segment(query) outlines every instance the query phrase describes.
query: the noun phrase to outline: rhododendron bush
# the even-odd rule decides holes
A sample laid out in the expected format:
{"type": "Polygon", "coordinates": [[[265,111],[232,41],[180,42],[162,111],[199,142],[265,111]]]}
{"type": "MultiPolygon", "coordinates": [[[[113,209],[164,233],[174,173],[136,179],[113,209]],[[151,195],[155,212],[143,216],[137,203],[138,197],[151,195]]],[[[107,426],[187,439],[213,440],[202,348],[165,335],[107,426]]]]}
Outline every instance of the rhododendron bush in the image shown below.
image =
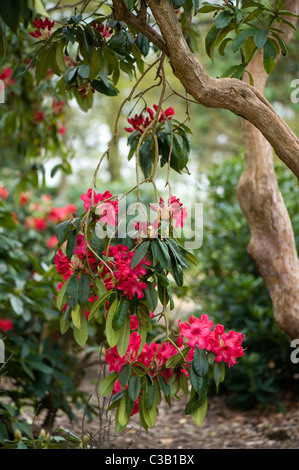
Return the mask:
{"type": "Polygon", "coordinates": [[[185,411],[197,425],[201,424],[206,414],[208,386],[210,380],[214,381],[217,390],[225,376],[225,365],[231,368],[244,353],[242,345],[244,337],[240,332],[230,331],[225,333],[223,325],[213,323],[205,313],[199,319],[192,315],[187,321],[179,320],[176,331],[169,331],[169,316],[174,308],[175,302],[172,293],[172,281],[181,287],[184,281],[183,270],[196,261],[192,253],[186,250],[176,236],[176,227],[182,227],[188,215],[179,198],[171,194],[166,202],[160,197],[157,204],[149,204],[148,211],[154,218],[153,222],[137,221],[133,224],[134,230],[119,238],[119,197],[115,197],[107,190],[101,194],[90,188],[81,196],[83,213],[56,226],[56,233],[59,245],[53,260],[61,279],[57,291],[57,306],[61,313],[60,327],[62,335],[71,327],[76,341],[82,348],[88,340],[88,327],[91,319],[104,324],[107,343],[105,358],[110,374],[100,383],[100,394],[104,397],[112,395],[109,411],[116,408],[116,427],[119,432],[126,427],[132,415],[139,413],[140,421],[145,430],[155,425],[158,408],[163,396],[171,408],[171,400],[177,398],[180,391],[189,398],[185,411]],[[147,343],[148,333],[152,331],[153,323],[164,321],[165,330],[163,341],[147,343]]]}

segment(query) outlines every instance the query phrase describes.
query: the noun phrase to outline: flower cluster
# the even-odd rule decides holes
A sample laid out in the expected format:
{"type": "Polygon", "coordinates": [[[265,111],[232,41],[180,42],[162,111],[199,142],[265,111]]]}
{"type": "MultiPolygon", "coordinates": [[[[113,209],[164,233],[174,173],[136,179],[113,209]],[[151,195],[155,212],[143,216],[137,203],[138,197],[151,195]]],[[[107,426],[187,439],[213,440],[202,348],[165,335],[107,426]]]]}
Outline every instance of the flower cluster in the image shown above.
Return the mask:
{"type": "Polygon", "coordinates": [[[168,197],[167,205],[164,201],[162,197],[160,197],[159,208],[155,206],[150,204],[151,209],[155,211],[160,213],[160,219],[166,221],[170,218],[176,220],[176,228],[183,227],[184,221],[188,215],[186,209],[187,208],[183,208],[183,203],[180,202],[180,199],[172,195],[171,194],[170,200],[168,197]]]}
{"type": "MultiPolygon", "coordinates": [[[[213,331],[213,321],[209,320],[208,316],[204,314],[199,318],[191,316],[188,321],[182,323],[179,320],[179,330],[180,334],[177,341],[177,346],[167,340],[160,344],[154,342],[150,344],[145,343],[140,352],[141,339],[140,335],[134,330],[131,334],[129,344],[126,353],[121,357],[116,346],[106,350],[105,357],[105,361],[109,366],[109,371],[119,374],[124,366],[129,365],[132,370],[142,366],[142,370],[146,370],[153,380],[162,376],[167,382],[176,372],[178,379],[182,373],[188,377],[191,363],[193,359],[195,347],[214,353],[215,357],[214,361],[228,363],[229,368],[236,364],[236,358],[240,357],[244,354],[244,350],[241,345],[244,338],[241,333],[233,331],[225,334],[223,325],[216,325],[213,331]],[[178,367],[167,367],[167,361],[179,353],[183,351],[185,347],[190,348],[183,364],[178,367]],[[184,340],[188,340],[185,346],[184,340]]],[[[118,378],[111,393],[115,394],[122,390],[118,378]]],[[[134,405],[132,415],[140,411],[138,406],[139,400],[139,396],[134,405]]]]}
{"type": "Polygon", "coordinates": [[[223,325],[216,325],[213,331],[213,321],[209,320],[208,315],[204,314],[199,318],[191,316],[187,322],[183,322],[179,321],[179,328],[180,336],[178,339],[178,344],[183,345],[185,339],[187,339],[187,345],[191,348],[187,359],[192,360],[194,349],[196,346],[200,349],[204,349],[215,354],[215,362],[225,362],[230,367],[236,364],[236,359],[244,355],[244,350],[241,345],[245,336],[238,332],[232,331],[225,333],[223,325]]]}
{"type": "MultiPolygon", "coordinates": [[[[143,278],[146,273],[146,269],[145,266],[149,266],[152,263],[144,258],[132,269],[130,266],[134,253],[128,249],[127,245],[109,246],[108,259],[108,263],[104,267],[102,273],[103,278],[106,289],[109,290],[115,288],[123,293],[123,295],[131,300],[136,294],[138,299],[143,298],[144,296],[144,291],[147,287],[147,283],[143,282],[143,278]]],[[[103,255],[107,255],[105,251],[103,255]]]]}
{"type": "Polygon", "coordinates": [[[7,199],[9,193],[8,192],[8,191],[4,186],[0,186],[0,199],[5,200],[7,199]]]}
{"type": "Polygon", "coordinates": [[[48,123],[50,119],[52,119],[56,128],[57,128],[60,135],[64,135],[66,130],[65,126],[63,123],[64,119],[64,115],[63,113],[66,101],[60,101],[54,98],[52,102],[51,108],[47,110],[39,109],[33,109],[33,120],[34,124],[39,124],[44,123],[44,125],[48,127],[48,123]]]}
{"type": "Polygon", "coordinates": [[[6,332],[14,329],[14,326],[10,319],[6,318],[0,318],[0,329],[4,332],[6,332]]]}
{"type": "Polygon", "coordinates": [[[15,80],[12,75],[13,73],[12,69],[8,67],[4,67],[3,71],[0,75],[0,80],[5,84],[3,85],[8,86],[16,83],[15,80]]]}
{"type": "MultiPolygon", "coordinates": [[[[109,191],[106,191],[102,194],[98,193],[98,194],[94,192],[93,199],[93,205],[96,206],[95,214],[99,216],[99,220],[104,223],[106,223],[110,226],[114,226],[116,225],[118,210],[118,200],[112,200],[113,196],[109,191]]],[[[89,188],[86,194],[81,195],[81,199],[84,203],[84,207],[87,212],[92,204],[92,190],[93,189],[89,188]]]]}
{"type": "Polygon", "coordinates": [[[94,29],[101,34],[102,38],[106,40],[110,37],[110,29],[108,25],[105,26],[104,24],[100,23],[94,23],[93,26],[94,29]]]}
{"type": "MultiPolygon", "coordinates": [[[[154,110],[147,108],[148,116],[144,116],[143,114],[135,114],[134,118],[128,118],[127,121],[133,127],[125,127],[125,130],[128,132],[138,131],[141,135],[145,131],[150,124],[154,121],[158,107],[155,103],[153,106],[154,110]]],[[[170,119],[175,114],[173,108],[169,107],[164,111],[160,110],[159,115],[158,122],[164,122],[165,118],[170,119]]]]}
{"type": "MultiPolygon", "coordinates": [[[[149,346],[146,342],[141,352],[139,353],[141,342],[141,336],[134,330],[131,335],[127,350],[124,356],[120,357],[116,346],[106,350],[105,361],[109,366],[109,371],[120,373],[121,369],[126,365],[134,366],[140,363],[146,368],[147,368],[151,376],[162,376],[167,379],[173,374],[172,370],[166,367],[167,360],[177,353],[177,349],[169,342],[165,342],[161,344],[153,342],[149,346]]],[[[117,379],[112,392],[114,394],[120,391],[122,388],[117,379]]],[[[138,401],[139,397],[134,404],[131,416],[135,414],[139,411],[138,401]]]]}
{"type": "Polygon", "coordinates": [[[53,33],[53,29],[55,22],[56,21],[50,21],[49,18],[45,18],[45,21],[39,18],[35,21],[33,21],[33,24],[36,28],[34,32],[30,32],[29,34],[33,37],[35,38],[39,38],[41,40],[47,40],[53,33]]]}
{"type": "Polygon", "coordinates": [[[57,272],[62,275],[63,279],[66,280],[75,273],[78,273],[84,270],[86,261],[85,260],[87,255],[88,262],[92,269],[95,269],[96,260],[93,254],[90,250],[86,249],[86,244],[83,235],[79,234],[77,237],[76,244],[74,252],[74,256],[70,259],[63,253],[62,248],[58,250],[55,256],[54,263],[56,267],[57,272]]]}

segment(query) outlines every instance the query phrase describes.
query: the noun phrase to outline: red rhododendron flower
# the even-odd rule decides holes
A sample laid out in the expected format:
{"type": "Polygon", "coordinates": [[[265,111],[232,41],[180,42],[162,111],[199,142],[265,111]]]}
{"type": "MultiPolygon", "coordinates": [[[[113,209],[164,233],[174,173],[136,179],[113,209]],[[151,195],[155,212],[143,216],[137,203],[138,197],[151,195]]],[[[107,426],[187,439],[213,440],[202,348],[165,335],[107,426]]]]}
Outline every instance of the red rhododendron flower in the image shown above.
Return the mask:
{"type": "MultiPolygon", "coordinates": [[[[133,127],[125,127],[125,130],[131,133],[135,130],[142,134],[152,121],[154,121],[158,106],[155,104],[153,105],[154,111],[148,107],[147,110],[149,116],[144,117],[143,113],[141,115],[135,114],[134,118],[128,118],[127,120],[133,127]]],[[[173,108],[169,107],[164,111],[160,110],[158,122],[164,122],[166,118],[170,119],[175,114],[173,108]]]]}
{"type": "Polygon", "coordinates": [[[33,37],[38,38],[41,40],[46,40],[52,35],[55,22],[55,21],[50,22],[49,18],[45,18],[45,20],[43,20],[39,18],[35,21],[33,21],[33,24],[36,28],[34,32],[30,32],[29,34],[33,37]]]}
{"type": "Polygon", "coordinates": [[[189,322],[183,322],[182,324],[180,319],[179,322],[179,329],[180,333],[183,337],[188,339],[187,346],[193,348],[197,345],[201,349],[205,349],[207,345],[209,340],[209,336],[211,333],[211,329],[213,325],[213,322],[209,320],[207,315],[203,314],[200,319],[193,316],[190,317],[189,322]]]}
{"type": "Polygon", "coordinates": [[[14,328],[13,324],[10,319],[6,318],[0,318],[0,329],[5,332],[11,330],[15,329],[14,328]]]}
{"type": "Polygon", "coordinates": [[[57,272],[62,275],[63,279],[65,280],[76,272],[79,272],[83,270],[85,265],[85,257],[87,256],[89,264],[92,270],[94,270],[96,266],[96,261],[93,253],[89,250],[86,251],[86,246],[83,235],[78,235],[77,237],[75,250],[74,251],[74,256],[69,260],[67,256],[63,253],[62,248],[58,250],[55,256],[54,263],[56,267],[57,272]]]}
{"type": "MultiPolygon", "coordinates": [[[[171,194],[170,201],[168,197],[167,205],[164,201],[162,197],[160,197],[159,208],[161,220],[165,220],[168,221],[170,216],[176,221],[175,228],[183,227],[184,221],[188,216],[187,212],[185,208],[183,208],[183,203],[180,202],[180,199],[172,195],[171,194]]],[[[150,203],[151,210],[157,211],[158,208],[151,204],[150,203]]]]}
{"type": "MultiPolygon", "coordinates": [[[[95,213],[100,216],[100,220],[110,226],[115,226],[117,222],[118,204],[118,198],[114,201],[109,198],[113,197],[108,190],[102,194],[98,194],[94,192],[94,198],[93,203],[96,208],[95,213]]],[[[91,205],[92,190],[93,189],[89,188],[86,194],[81,195],[81,199],[84,203],[84,207],[87,212],[91,205]]]]}
{"type": "Polygon", "coordinates": [[[22,191],[20,198],[20,204],[23,205],[27,204],[28,200],[29,200],[27,194],[23,192],[22,191]]]}
{"type": "Polygon", "coordinates": [[[7,199],[8,195],[9,194],[7,189],[5,187],[1,186],[0,189],[0,199],[5,200],[7,199]]]}
{"type": "Polygon", "coordinates": [[[236,363],[236,359],[244,355],[244,350],[241,345],[245,336],[238,332],[232,331],[225,333],[223,325],[217,325],[212,331],[213,323],[207,315],[203,314],[200,319],[193,316],[190,317],[188,322],[181,323],[179,319],[179,331],[181,336],[178,342],[180,346],[183,344],[183,340],[188,339],[187,344],[191,349],[187,357],[188,362],[192,361],[195,347],[196,345],[200,349],[205,349],[208,351],[212,352],[216,355],[215,360],[217,362],[224,361],[230,367],[236,363]]]}
{"type": "Polygon", "coordinates": [[[57,99],[53,98],[52,105],[52,109],[54,114],[57,115],[61,114],[65,106],[66,101],[58,101],[57,99]]]}
{"type": "Polygon", "coordinates": [[[107,40],[110,36],[110,29],[108,25],[105,26],[105,25],[101,23],[95,24],[97,23],[93,24],[93,28],[100,33],[103,38],[107,40]]]}
{"type": "Polygon", "coordinates": [[[241,345],[243,340],[245,336],[238,332],[231,331],[228,333],[223,333],[219,342],[219,346],[214,346],[213,351],[216,355],[215,360],[217,362],[223,361],[227,363],[229,367],[233,366],[236,362],[236,359],[244,355],[244,350],[241,345]]]}
{"type": "Polygon", "coordinates": [[[59,207],[51,209],[47,217],[48,221],[55,223],[58,223],[66,220],[69,218],[73,217],[73,214],[77,212],[77,206],[73,204],[69,204],[64,207],[59,207]]]}
{"type": "MultiPolygon", "coordinates": [[[[142,277],[146,274],[146,269],[144,265],[150,266],[151,262],[143,258],[133,270],[130,266],[134,253],[129,251],[128,247],[125,245],[109,246],[109,258],[114,258],[108,261],[108,264],[111,268],[113,272],[113,277],[106,265],[103,269],[102,275],[106,289],[109,290],[115,287],[123,292],[123,294],[131,300],[136,294],[138,298],[144,298],[144,290],[148,287],[146,283],[142,281],[142,277]],[[104,277],[108,274],[108,277],[104,277]]],[[[106,255],[105,251],[103,254],[106,255]]]]}
{"type": "Polygon", "coordinates": [[[34,111],[33,122],[37,124],[38,123],[43,122],[45,119],[45,115],[43,111],[42,110],[38,111],[36,110],[34,111]]]}
{"type": "Polygon", "coordinates": [[[26,216],[24,223],[25,227],[39,231],[42,231],[46,230],[47,226],[45,219],[41,217],[36,217],[28,216],[27,218],[26,216]]]}
{"type": "Polygon", "coordinates": [[[5,67],[0,75],[0,80],[3,82],[5,86],[8,86],[16,83],[14,78],[12,76],[13,71],[9,67],[5,67]]]}
{"type": "Polygon", "coordinates": [[[55,234],[50,237],[50,238],[47,242],[47,246],[49,249],[53,248],[57,246],[58,242],[56,235],[55,234]]]}

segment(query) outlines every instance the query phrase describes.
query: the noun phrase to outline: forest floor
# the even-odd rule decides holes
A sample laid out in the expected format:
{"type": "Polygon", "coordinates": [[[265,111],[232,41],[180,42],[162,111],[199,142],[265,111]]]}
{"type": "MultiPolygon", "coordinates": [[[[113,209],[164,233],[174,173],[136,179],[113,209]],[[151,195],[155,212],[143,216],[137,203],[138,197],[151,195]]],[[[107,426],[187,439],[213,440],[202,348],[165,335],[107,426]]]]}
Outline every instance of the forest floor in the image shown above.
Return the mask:
{"type": "MultiPolygon", "coordinates": [[[[210,396],[208,402],[208,411],[204,422],[199,428],[193,423],[192,419],[184,414],[186,399],[174,400],[171,410],[166,402],[162,401],[159,407],[156,426],[149,429],[148,434],[140,426],[138,414],[132,417],[126,430],[119,434],[115,433],[113,422],[110,427],[104,422],[100,430],[99,419],[95,418],[90,422],[76,410],[75,412],[79,419],[77,423],[70,423],[65,415],[57,416],[54,427],[62,426],[80,437],[86,434],[92,436],[92,441],[98,448],[100,441],[102,448],[110,449],[299,449],[299,403],[295,403],[290,398],[281,404],[279,411],[274,407],[264,410],[253,409],[248,411],[242,411],[229,408],[221,396],[210,396]]],[[[95,381],[95,375],[90,371],[83,385],[84,390],[90,395],[89,405],[98,405],[95,381]]]]}

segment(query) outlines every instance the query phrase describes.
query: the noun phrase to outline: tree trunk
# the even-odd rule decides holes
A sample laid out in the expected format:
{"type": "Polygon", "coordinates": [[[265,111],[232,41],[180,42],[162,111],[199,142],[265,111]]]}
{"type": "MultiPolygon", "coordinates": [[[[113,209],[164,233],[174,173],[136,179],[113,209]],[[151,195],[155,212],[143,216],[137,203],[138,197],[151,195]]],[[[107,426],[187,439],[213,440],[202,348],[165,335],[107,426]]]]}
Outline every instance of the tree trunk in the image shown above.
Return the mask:
{"type": "MultiPolygon", "coordinates": [[[[115,19],[122,20],[144,34],[168,57],[174,73],[189,94],[199,103],[207,107],[224,108],[244,118],[243,122],[246,153],[246,168],[238,186],[238,200],[250,226],[252,236],[248,249],[249,253],[255,260],[262,276],[268,287],[273,304],[275,318],[280,328],[292,338],[299,337],[299,266],[291,223],[278,186],[274,170],[272,146],[277,155],[299,179],[299,140],[274,110],[263,94],[268,76],[264,70],[261,52],[256,54],[248,69],[254,78],[254,88],[244,81],[233,79],[215,79],[208,76],[197,57],[191,52],[186,42],[172,5],[169,0],[146,0],[160,30],[160,34],[146,23],[146,17],[140,13],[135,15],[127,10],[122,0],[113,0],[115,19]]],[[[299,0],[286,0],[284,8],[298,14],[299,0]]],[[[285,32],[284,40],[288,42],[293,34],[289,26],[285,32]]]]}
{"type": "MultiPolygon", "coordinates": [[[[280,328],[292,338],[299,337],[299,264],[291,222],[281,194],[279,190],[274,168],[272,148],[260,132],[248,121],[243,122],[245,149],[245,170],[240,180],[237,190],[239,204],[248,222],[251,232],[251,240],[248,247],[248,252],[257,263],[260,273],[268,287],[273,305],[275,318],[280,328]]],[[[261,53],[254,58],[250,69],[255,81],[255,86],[262,90],[266,82],[265,72],[264,74],[261,53]]]]}
{"type": "MultiPolygon", "coordinates": [[[[256,262],[261,275],[268,287],[273,305],[275,319],[279,327],[289,335],[291,339],[299,337],[299,263],[292,226],[289,216],[279,189],[274,169],[273,154],[270,144],[259,131],[248,121],[243,122],[245,150],[245,169],[237,188],[237,195],[240,206],[248,222],[251,232],[251,238],[248,248],[248,252],[256,262]]],[[[262,94],[264,91],[268,77],[263,66],[263,53],[257,53],[249,65],[248,70],[253,77],[255,86],[262,94]]],[[[298,13],[299,7],[299,1],[288,0],[285,8],[298,13]]],[[[289,28],[285,32],[284,39],[289,43],[293,31],[289,28]]]]}

